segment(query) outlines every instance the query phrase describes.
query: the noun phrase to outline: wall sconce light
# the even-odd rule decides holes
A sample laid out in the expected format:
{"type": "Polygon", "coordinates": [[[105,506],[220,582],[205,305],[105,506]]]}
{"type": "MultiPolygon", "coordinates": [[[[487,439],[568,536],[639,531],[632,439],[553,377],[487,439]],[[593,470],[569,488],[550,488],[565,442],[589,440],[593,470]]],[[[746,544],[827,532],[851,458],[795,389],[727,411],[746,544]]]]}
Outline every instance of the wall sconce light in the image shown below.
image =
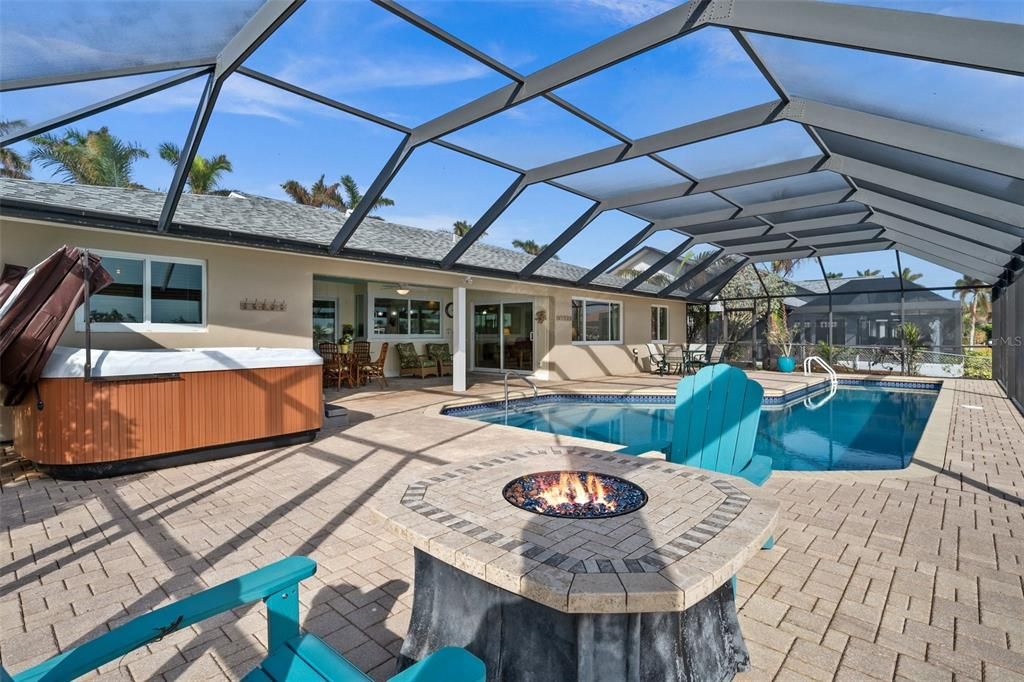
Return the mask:
{"type": "Polygon", "coordinates": [[[396,289],[396,294],[403,296],[410,294],[410,289],[405,285],[400,285],[396,289]]]}

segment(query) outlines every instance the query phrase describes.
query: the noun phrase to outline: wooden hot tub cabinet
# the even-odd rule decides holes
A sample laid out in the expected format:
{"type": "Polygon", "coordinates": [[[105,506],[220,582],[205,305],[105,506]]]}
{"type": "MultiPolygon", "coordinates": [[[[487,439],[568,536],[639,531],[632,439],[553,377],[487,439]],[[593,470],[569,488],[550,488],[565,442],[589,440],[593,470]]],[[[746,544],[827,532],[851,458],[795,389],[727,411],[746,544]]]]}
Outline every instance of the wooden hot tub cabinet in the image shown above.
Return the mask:
{"type": "Polygon", "coordinates": [[[295,366],[245,367],[207,371],[182,371],[176,375],[155,377],[109,376],[89,381],[77,376],[43,378],[37,386],[44,408],[39,411],[33,394],[14,410],[15,448],[23,456],[57,478],[83,479],[125,474],[311,441],[322,424],[321,366],[317,364],[295,366]]]}

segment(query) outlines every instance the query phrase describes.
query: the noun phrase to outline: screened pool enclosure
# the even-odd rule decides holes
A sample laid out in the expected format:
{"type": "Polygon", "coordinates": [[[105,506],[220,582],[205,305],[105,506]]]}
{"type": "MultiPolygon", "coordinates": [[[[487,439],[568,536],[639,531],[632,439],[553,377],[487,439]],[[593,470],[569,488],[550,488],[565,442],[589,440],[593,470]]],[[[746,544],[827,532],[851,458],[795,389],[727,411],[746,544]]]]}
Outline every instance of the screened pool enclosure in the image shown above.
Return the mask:
{"type": "MultiPolygon", "coordinates": [[[[897,328],[915,322],[929,353],[960,355],[989,341],[964,329],[979,325],[978,300],[999,301],[1024,268],[1024,25],[1016,3],[972,3],[943,15],[877,7],[878,2],[846,4],[784,0],[692,0],[649,18],[631,14],[616,27],[602,26],[582,37],[540,20],[532,30],[556,44],[539,61],[523,59],[529,33],[468,1],[449,13],[424,0],[337,3],[326,0],[103,1],[38,3],[6,1],[0,55],[4,119],[26,121],[6,134],[1,145],[17,150],[44,133],[99,125],[108,111],[136,106],[160,96],[190,103],[180,119],[179,155],[159,185],[164,196],[159,215],[125,205],[60,209],[41,204],[4,180],[3,214],[208,240],[247,240],[257,246],[692,302],[691,323],[709,336],[749,343],[751,360],[757,357],[759,309],[783,300],[802,344],[875,348],[902,344],[897,328]],[[186,191],[193,159],[213,141],[242,155],[256,140],[295,135],[291,155],[337,154],[373,170],[335,233],[313,240],[288,234],[228,235],[189,224],[186,191]],[[437,181],[436,202],[453,203],[469,225],[447,248],[431,251],[361,237],[361,229],[388,197],[411,211],[418,187],[437,181]],[[536,253],[504,259],[487,247],[489,235],[512,219],[532,222],[536,253]],[[248,143],[232,135],[230,113],[244,107],[268,111],[248,143]],[[663,254],[643,270],[623,272],[614,267],[645,247],[663,254]],[[412,67],[436,56],[448,71],[473,74],[456,82],[412,67]],[[857,254],[869,276],[830,270],[828,260],[857,254]],[[315,131],[288,124],[313,109],[324,115],[315,131]],[[682,68],[712,58],[727,71],[682,68]],[[447,192],[471,182],[474,189],[453,200],[447,192]],[[793,273],[793,261],[820,273],[793,273]],[[750,310],[745,331],[737,311],[750,310]],[[513,66],[530,62],[529,74],[513,66]]],[[[290,168],[286,155],[264,163],[290,168]]],[[[502,12],[527,12],[513,3],[502,12]]]]}

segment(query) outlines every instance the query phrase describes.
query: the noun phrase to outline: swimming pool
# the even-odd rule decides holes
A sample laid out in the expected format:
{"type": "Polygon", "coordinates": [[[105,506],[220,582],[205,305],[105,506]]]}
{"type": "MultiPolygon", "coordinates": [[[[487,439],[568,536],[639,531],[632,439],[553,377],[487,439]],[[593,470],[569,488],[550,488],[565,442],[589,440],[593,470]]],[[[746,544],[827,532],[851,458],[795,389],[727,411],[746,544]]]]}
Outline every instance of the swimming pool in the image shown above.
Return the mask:
{"type": "MultiPolygon", "coordinates": [[[[815,410],[804,402],[809,397],[811,405],[822,403],[825,391],[818,391],[778,405],[778,399],[769,399],[762,410],[754,453],[771,456],[775,470],[822,471],[900,469],[909,464],[938,395],[938,384],[925,384],[920,388],[898,388],[874,382],[868,385],[851,383],[838,386],[834,396],[815,410]]],[[[674,413],[671,396],[583,396],[559,394],[513,401],[507,419],[501,402],[446,409],[445,413],[492,423],[624,445],[671,439],[674,413]]]]}

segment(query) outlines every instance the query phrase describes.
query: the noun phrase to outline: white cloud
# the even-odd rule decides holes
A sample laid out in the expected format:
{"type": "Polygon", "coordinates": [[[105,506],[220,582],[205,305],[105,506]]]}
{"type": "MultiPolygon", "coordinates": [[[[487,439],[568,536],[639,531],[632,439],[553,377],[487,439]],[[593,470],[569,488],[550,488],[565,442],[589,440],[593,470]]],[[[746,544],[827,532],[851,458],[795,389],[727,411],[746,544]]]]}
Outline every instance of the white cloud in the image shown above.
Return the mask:
{"type": "MultiPolygon", "coordinates": [[[[68,40],[56,37],[38,36],[30,36],[20,33],[13,32],[4,34],[4,45],[2,51],[5,68],[5,79],[13,79],[33,76],[37,74],[66,73],[78,73],[94,70],[104,70],[123,65],[131,61],[131,56],[104,51],[78,41],[68,40]]],[[[139,59],[140,64],[147,60],[139,59]]]]}
{"type": "Polygon", "coordinates": [[[736,64],[748,64],[748,57],[740,45],[730,32],[723,30],[709,30],[705,29],[692,34],[688,39],[698,43],[702,49],[702,57],[713,66],[726,66],[736,64]]]}
{"type": "Polygon", "coordinates": [[[277,72],[276,77],[321,93],[347,93],[362,92],[387,88],[409,88],[437,86],[467,81],[485,77],[493,73],[489,68],[476,62],[427,59],[414,55],[409,55],[400,60],[386,58],[368,59],[359,59],[352,63],[340,64],[333,60],[322,58],[291,59],[286,66],[277,72]]]}
{"type": "Polygon", "coordinates": [[[651,18],[672,8],[676,4],[665,0],[574,0],[575,4],[585,8],[589,7],[601,11],[626,24],[635,24],[651,18]]]}
{"type": "MultiPolygon", "coordinates": [[[[215,112],[270,118],[288,124],[295,124],[297,114],[313,114],[321,116],[338,117],[347,116],[331,108],[244,76],[236,75],[229,78],[222,89],[215,106],[215,112]]],[[[160,113],[179,109],[194,110],[198,105],[205,79],[201,77],[194,81],[150,95],[124,107],[137,112],[160,113]]]]}

